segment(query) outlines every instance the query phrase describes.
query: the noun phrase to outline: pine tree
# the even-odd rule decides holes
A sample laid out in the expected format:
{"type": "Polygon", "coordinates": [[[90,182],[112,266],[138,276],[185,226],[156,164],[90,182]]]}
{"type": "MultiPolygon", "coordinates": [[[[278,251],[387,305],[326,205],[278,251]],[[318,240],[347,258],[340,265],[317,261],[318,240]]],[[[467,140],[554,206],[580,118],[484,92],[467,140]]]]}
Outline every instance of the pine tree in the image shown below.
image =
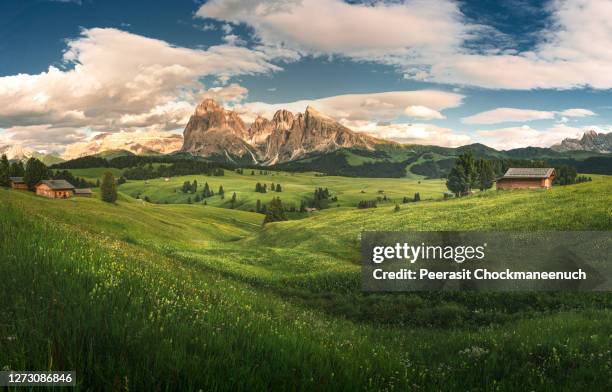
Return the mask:
{"type": "Polygon", "coordinates": [[[28,186],[29,190],[34,190],[35,185],[40,181],[49,179],[51,174],[48,168],[39,160],[35,158],[31,158],[27,161],[24,176],[24,181],[28,186]]]}
{"type": "Polygon", "coordinates": [[[197,191],[198,185],[197,180],[194,180],[191,186],[191,193],[196,193],[197,191]]]}
{"type": "Polygon", "coordinates": [[[306,212],[306,205],[304,201],[302,200],[300,204],[300,207],[299,212],[302,213],[306,212]]]}
{"type": "Polygon", "coordinates": [[[199,203],[201,200],[201,198],[199,194],[196,194],[195,199],[194,199],[196,203],[199,203]]]}
{"type": "Polygon", "coordinates": [[[212,196],[210,189],[210,188],[207,182],[205,182],[205,183],[202,194],[203,198],[208,198],[208,197],[212,196]]]}
{"type": "Polygon", "coordinates": [[[10,180],[9,176],[10,172],[10,165],[8,161],[7,156],[3,154],[0,160],[0,186],[8,187],[10,184],[10,180]]]}
{"type": "Polygon", "coordinates": [[[231,199],[231,208],[233,209],[235,205],[237,198],[237,196],[235,192],[234,192],[231,199]]]}
{"type": "Polygon", "coordinates": [[[187,204],[192,204],[192,201],[190,195],[187,200],[187,204]]]}
{"type": "Polygon", "coordinates": [[[418,202],[422,199],[420,197],[420,193],[418,192],[416,193],[415,194],[413,200],[414,202],[418,202]]]}
{"type": "Polygon", "coordinates": [[[282,192],[282,189],[280,184],[276,184],[276,192],[282,192]]]}
{"type": "Polygon", "coordinates": [[[280,198],[273,198],[270,203],[270,205],[266,212],[266,215],[264,219],[264,224],[266,223],[279,221],[283,221],[287,220],[286,214],[280,198]]]}
{"type": "MultiPolygon", "coordinates": [[[[115,179],[111,172],[105,172],[102,178],[101,187],[101,199],[106,202],[110,203],[114,203],[117,199],[117,193],[115,179]]],[[[149,201],[147,196],[145,196],[145,201],[149,201]]]]}
{"type": "Polygon", "coordinates": [[[261,200],[259,199],[257,199],[256,204],[256,212],[259,213],[261,212],[261,200]]]}
{"type": "Polygon", "coordinates": [[[454,167],[453,167],[449,173],[446,187],[458,197],[468,194],[473,186],[478,186],[478,174],[474,158],[471,150],[467,150],[458,157],[454,167]]]}
{"type": "Polygon", "coordinates": [[[396,203],[394,208],[394,212],[398,212],[400,211],[400,207],[399,204],[396,203]]]}
{"type": "Polygon", "coordinates": [[[15,161],[17,162],[13,162],[10,166],[9,177],[22,177],[25,175],[25,171],[23,163],[20,161],[15,161]]]}
{"type": "Polygon", "coordinates": [[[478,179],[478,186],[481,191],[488,189],[490,189],[493,185],[494,180],[495,176],[492,165],[491,165],[490,161],[484,159],[480,159],[477,161],[478,179]]]}

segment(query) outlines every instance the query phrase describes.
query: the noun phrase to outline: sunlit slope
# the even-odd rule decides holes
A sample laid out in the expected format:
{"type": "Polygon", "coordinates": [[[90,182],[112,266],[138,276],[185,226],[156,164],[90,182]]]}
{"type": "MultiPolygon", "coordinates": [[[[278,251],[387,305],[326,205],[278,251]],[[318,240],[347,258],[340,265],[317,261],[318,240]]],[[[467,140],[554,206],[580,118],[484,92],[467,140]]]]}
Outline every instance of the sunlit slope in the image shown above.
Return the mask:
{"type": "Polygon", "coordinates": [[[251,170],[245,169],[243,175],[227,170],[224,176],[191,175],[171,178],[167,181],[161,178],[144,181],[129,181],[119,187],[121,191],[133,197],[148,198],[155,203],[187,203],[188,199],[195,201],[195,194],[180,192],[184,181],[197,181],[198,187],[197,193],[201,194],[204,184],[208,183],[215,196],[206,199],[208,205],[229,208],[232,195],[235,191],[237,198],[235,209],[249,210],[254,209],[258,199],[267,204],[274,197],[280,197],[284,205],[299,208],[301,200],[312,200],[315,188],[328,188],[332,195],[338,198],[337,202],[330,203],[330,207],[355,207],[360,200],[373,200],[386,195],[391,201],[383,204],[393,205],[404,197],[412,198],[417,191],[423,199],[440,199],[446,189],[443,180],[390,179],[354,178],[331,176],[321,176],[311,173],[268,172],[268,174],[260,174],[258,169],[251,176],[251,170]],[[272,183],[281,184],[282,192],[271,192],[263,193],[255,192],[255,187],[258,182],[266,185],[269,190],[272,183]],[[220,185],[225,189],[225,200],[217,195],[220,185]]]}
{"type": "Polygon", "coordinates": [[[592,182],[543,190],[492,191],[460,199],[421,202],[402,205],[400,212],[394,212],[392,206],[365,210],[344,210],[298,221],[293,221],[270,224],[254,238],[245,240],[273,247],[291,248],[330,254],[340,258],[358,259],[358,244],[360,233],[364,231],[439,230],[517,230],[612,230],[612,176],[596,176],[592,182]]]}
{"type": "Polygon", "coordinates": [[[259,214],[236,210],[221,209],[209,206],[171,205],[155,205],[121,195],[117,204],[111,204],[100,201],[96,193],[93,198],[74,198],[67,200],[54,200],[41,197],[29,192],[0,190],[0,201],[13,203],[30,215],[43,216],[65,223],[89,232],[102,233],[127,242],[164,248],[189,248],[196,249],[214,247],[221,243],[235,241],[250,235],[261,227],[263,216],[259,214]]]}
{"type": "MultiPolygon", "coordinates": [[[[600,375],[609,372],[611,320],[608,297],[583,295],[561,296],[561,303],[533,314],[533,305],[542,306],[541,297],[558,301],[559,295],[447,295],[472,302],[477,312],[465,304],[440,301],[445,297],[432,292],[432,301],[419,295],[370,296],[366,304],[356,292],[334,299],[330,291],[323,291],[307,301],[280,291],[283,280],[317,268],[354,265],[341,259],[317,257],[311,243],[300,250],[301,228],[285,224],[269,225],[259,237],[261,215],[197,206],[149,206],[122,197],[117,205],[108,205],[96,199],[48,200],[23,192],[0,190],[0,307],[0,363],[12,369],[75,369],[82,389],[261,390],[488,390],[493,386],[500,390],[550,390],[552,386],[569,390],[608,390],[611,382],[600,375]],[[463,320],[504,306],[526,310],[501,325],[488,326],[486,318],[475,328],[463,320]],[[416,318],[428,328],[384,325],[383,316],[416,318]],[[201,260],[185,258],[176,252],[181,249],[200,255],[201,260]],[[275,246],[285,242],[284,254],[264,244],[271,241],[275,246]],[[237,263],[259,268],[253,272],[235,267],[237,263]],[[278,280],[267,280],[264,272],[278,280]]],[[[321,291],[326,282],[315,278],[303,281],[303,290],[321,291]]],[[[326,225],[315,235],[344,238],[345,234],[326,225]]],[[[355,215],[387,217],[385,210],[360,212],[355,215]]],[[[469,200],[448,203],[463,207],[469,200]]],[[[317,217],[335,222],[331,214],[317,217]]],[[[601,189],[590,194],[599,200],[601,189]]],[[[597,201],[593,211],[602,210],[597,201]]]]}

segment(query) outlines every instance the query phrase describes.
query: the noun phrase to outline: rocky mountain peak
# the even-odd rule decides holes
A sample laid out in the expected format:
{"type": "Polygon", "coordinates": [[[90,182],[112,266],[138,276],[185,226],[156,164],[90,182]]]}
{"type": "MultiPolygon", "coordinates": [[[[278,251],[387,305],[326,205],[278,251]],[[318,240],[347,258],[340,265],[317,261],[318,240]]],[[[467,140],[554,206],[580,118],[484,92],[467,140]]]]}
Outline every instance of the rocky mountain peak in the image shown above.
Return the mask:
{"type": "Polygon", "coordinates": [[[271,121],[258,115],[247,130],[237,112],[226,110],[212,100],[207,99],[198,106],[185,129],[183,151],[202,156],[221,155],[252,159],[263,164],[271,164],[293,160],[312,152],[331,151],[340,148],[361,148],[370,149],[377,142],[368,136],[356,133],[345,127],[333,119],[308,106],[305,112],[296,114],[284,109],[278,110],[273,116],[271,121]]]}
{"type": "Polygon", "coordinates": [[[588,130],[583,133],[582,139],[565,138],[560,144],[553,145],[551,149],[561,152],[570,151],[589,151],[603,153],[612,153],[612,133],[599,133],[594,130],[588,130]]]}

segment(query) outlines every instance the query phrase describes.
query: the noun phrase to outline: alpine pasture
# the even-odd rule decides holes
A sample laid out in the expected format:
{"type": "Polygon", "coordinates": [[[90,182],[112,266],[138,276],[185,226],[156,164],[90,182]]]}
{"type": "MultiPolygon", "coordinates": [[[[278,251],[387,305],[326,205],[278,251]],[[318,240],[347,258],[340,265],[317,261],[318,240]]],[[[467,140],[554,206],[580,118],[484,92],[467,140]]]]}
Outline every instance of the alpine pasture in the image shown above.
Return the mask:
{"type": "Polygon", "coordinates": [[[15,369],[75,369],[81,389],[186,390],[497,390],[610,389],[611,380],[600,376],[612,372],[612,296],[608,293],[510,293],[439,292],[399,294],[362,294],[359,287],[359,235],[364,230],[608,230],[612,229],[612,177],[595,176],[592,182],[540,191],[486,192],[459,199],[443,200],[444,182],[406,179],[360,179],[284,173],[254,174],[245,168],[244,174],[230,173],[219,177],[193,176],[128,182],[120,186],[117,204],[104,203],[97,198],[45,199],[28,192],[0,189],[0,275],[4,281],[0,288],[0,367],[15,369]],[[298,203],[319,187],[327,187],[340,205],[296,219],[262,225],[263,215],[251,211],[256,201],[278,196],[286,203],[298,203]],[[175,190],[194,178],[201,189],[206,181],[214,192],[222,183],[226,199],[214,196],[203,203],[186,204],[189,195],[175,190]],[[354,207],[359,201],[386,196],[393,200],[362,211],[354,207]],[[283,192],[254,193],[254,183],[281,183],[283,192]],[[423,201],[401,204],[401,198],[419,192],[423,201]],[[225,204],[235,191],[240,202],[233,210],[225,204]],[[153,202],[143,202],[144,194],[153,202]]]}

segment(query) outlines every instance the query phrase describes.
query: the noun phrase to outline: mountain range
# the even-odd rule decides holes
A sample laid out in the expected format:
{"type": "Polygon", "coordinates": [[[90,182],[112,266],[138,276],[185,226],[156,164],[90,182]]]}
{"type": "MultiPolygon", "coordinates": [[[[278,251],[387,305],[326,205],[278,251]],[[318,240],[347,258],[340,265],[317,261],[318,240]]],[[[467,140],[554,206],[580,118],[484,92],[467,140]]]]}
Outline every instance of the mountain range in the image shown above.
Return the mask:
{"type": "Polygon", "coordinates": [[[181,151],[195,155],[208,157],[221,156],[230,161],[269,165],[295,160],[316,152],[321,153],[333,151],[343,148],[351,148],[367,150],[374,150],[375,146],[385,142],[366,135],[354,132],[333,119],[319,112],[312,107],[307,107],[304,113],[295,114],[285,110],[278,110],[271,120],[258,116],[248,128],[237,113],[223,108],[211,99],[207,99],[197,106],[184,131],[184,141],[181,151]]]}
{"type": "Polygon", "coordinates": [[[602,153],[612,153],[612,133],[598,133],[593,130],[587,130],[583,135],[581,139],[566,138],[559,144],[554,145],[550,148],[560,152],[573,151],[588,151],[602,153]]]}
{"type": "MultiPolygon", "coordinates": [[[[206,99],[197,106],[182,135],[166,132],[133,132],[101,133],[89,140],[69,145],[62,156],[65,160],[94,155],[109,159],[126,154],[153,155],[180,153],[237,164],[292,167],[296,166],[317,168],[318,163],[328,166],[333,162],[351,166],[362,164],[377,164],[381,162],[406,163],[418,156],[426,154],[421,160],[439,162],[441,158],[451,157],[468,147],[482,157],[514,159],[584,159],[596,155],[606,156],[612,152],[612,133],[605,134],[590,130],[586,131],[581,139],[566,139],[550,148],[527,147],[504,151],[499,151],[480,144],[474,144],[457,148],[448,148],[433,146],[405,145],[372,137],[362,133],[355,132],[309,105],[302,114],[279,109],[270,119],[259,116],[248,126],[236,112],[224,108],[212,99],[206,99]]],[[[51,164],[62,160],[57,155],[40,153],[17,144],[0,146],[0,154],[6,154],[11,160],[36,157],[51,164]]],[[[418,161],[413,166],[423,163],[418,161]]]]}

